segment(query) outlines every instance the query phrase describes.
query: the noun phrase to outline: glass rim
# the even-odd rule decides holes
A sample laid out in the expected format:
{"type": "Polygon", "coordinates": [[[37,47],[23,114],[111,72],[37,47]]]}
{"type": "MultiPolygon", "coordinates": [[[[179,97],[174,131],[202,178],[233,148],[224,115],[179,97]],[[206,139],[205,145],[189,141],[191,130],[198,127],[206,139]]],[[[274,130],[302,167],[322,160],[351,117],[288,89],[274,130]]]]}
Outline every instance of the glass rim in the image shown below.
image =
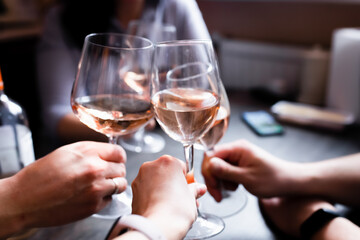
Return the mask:
{"type": "Polygon", "coordinates": [[[104,48],[114,49],[125,50],[141,50],[152,49],[155,47],[154,46],[153,42],[146,38],[134,35],[121,33],[116,33],[111,32],[107,33],[92,33],[88,34],[85,38],[85,42],[87,42],[93,45],[100,46],[104,48]],[[148,43],[146,46],[138,47],[124,47],[110,46],[94,42],[89,39],[96,36],[113,36],[125,38],[132,38],[140,40],[145,42],[148,43]]]}
{"type": "Polygon", "coordinates": [[[155,44],[157,48],[164,47],[171,47],[182,46],[186,46],[196,44],[200,45],[201,44],[207,44],[211,46],[212,46],[212,40],[210,39],[189,39],[185,40],[177,40],[163,41],[156,44],[155,44]]]}
{"type": "Polygon", "coordinates": [[[167,72],[166,77],[171,81],[185,81],[193,79],[198,78],[201,76],[207,75],[213,71],[214,71],[214,68],[212,64],[210,63],[203,62],[197,61],[199,62],[193,62],[181,65],[174,68],[167,72]],[[194,66],[196,65],[201,65],[206,66],[205,71],[197,74],[185,77],[175,78],[171,76],[176,71],[177,71],[189,66],[194,66]]]}
{"type": "Polygon", "coordinates": [[[172,24],[168,23],[161,23],[149,22],[142,20],[136,19],[138,20],[133,20],[129,22],[129,26],[136,25],[145,24],[143,25],[150,26],[161,26],[165,28],[163,29],[170,30],[176,32],[176,26],[172,24]]]}

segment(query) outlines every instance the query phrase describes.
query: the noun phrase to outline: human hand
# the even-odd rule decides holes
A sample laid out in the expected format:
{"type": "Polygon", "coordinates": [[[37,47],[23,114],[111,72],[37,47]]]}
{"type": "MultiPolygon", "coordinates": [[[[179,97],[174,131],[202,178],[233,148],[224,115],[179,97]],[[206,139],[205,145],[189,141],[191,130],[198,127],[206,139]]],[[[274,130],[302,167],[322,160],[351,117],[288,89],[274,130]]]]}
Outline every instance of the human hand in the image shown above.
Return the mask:
{"type": "Polygon", "coordinates": [[[273,224],[281,231],[291,236],[300,237],[300,227],[303,222],[313,213],[320,208],[335,209],[334,206],[327,202],[322,200],[311,198],[301,197],[297,197],[289,198],[278,198],[278,197],[266,199],[260,199],[260,204],[264,217],[273,224]]]}
{"type": "Polygon", "coordinates": [[[234,142],[217,146],[214,151],[206,153],[202,165],[202,172],[209,192],[218,203],[222,199],[220,186],[221,187],[220,181],[223,181],[234,184],[243,184],[246,189],[253,194],[262,197],[282,196],[288,194],[291,189],[292,172],[296,171],[300,164],[284,161],[274,156],[262,149],[244,140],[239,140],[234,142]]]}
{"type": "Polygon", "coordinates": [[[125,167],[126,155],[124,150],[118,146],[105,143],[89,142],[80,142],[64,146],[56,150],[26,167],[12,178],[10,183],[13,190],[9,197],[12,201],[8,203],[8,208],[23,217],[24,225],[28,227],[37,227],[58,225],[81,219],[101,210],[110,200],[115,187],[112,178],[116,180],[118,184],[120,193],[126,189],[127,183],[125,176],[125,167]]]}
{"type": "Polygon", "coordinates": [[[160,228],[167,239],[182,239],[186,234],[188,230],[197,217],[196,202],[195,200],[206,192],[206,187],[198,183],[187,184],[185,176],[186,167],[183,162],[173,157],[165,155],[154,161],[144,163],[140,169],[138,175],[132,183],[133,197],[132,209],[134,214],[138,214],[148,218],[156,224],[160,228]]]}

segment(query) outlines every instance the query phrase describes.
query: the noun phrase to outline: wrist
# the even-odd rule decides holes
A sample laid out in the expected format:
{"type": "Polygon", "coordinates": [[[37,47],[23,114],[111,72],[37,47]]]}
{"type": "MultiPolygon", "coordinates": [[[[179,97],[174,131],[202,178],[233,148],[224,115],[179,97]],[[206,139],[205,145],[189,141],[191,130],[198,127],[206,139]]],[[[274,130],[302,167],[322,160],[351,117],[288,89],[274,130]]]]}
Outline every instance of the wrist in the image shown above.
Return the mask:
{"type": "Polygon", "coordinates": [[[167,213],[171,212],[163,209],[162,211],[158,211],[157,213],[151,214],[147,216],[146,217],[154,223],[160,229],[165,236],[167,240],[178,239],[183,239],[191,226],[191,222],[184,220],[183,222],[181,218],[178,218],[174,219],[174,215],[169,214],[167,213]],[[166,214],[164,217],[164,213],[166,214]]]}
{"type": "Polygon", "coordinates": [[[148,238],[148,239],[153,240],[165,240],[167,239],[163,234],[158,226],[151,221],[151,220],[140,215],[131,214],[129,215],[125,215],[121,217],[115,221],[106,238],[107,239],[109,240],[114,238],[128,231],[135,231],[132,234],[140,235],[138,234],[140,233],[148,238]]]}
{"type": "Polygon", "coordinates": [[[284,174],[283,175],[281,181],[282,187],[280,190],[279,196],[304,195],[304,191],[306,191],[306,185],[310,179],[309,169],[308,171],[306,164],[291,162],[286,162],[286,164],[282,164],[283,170],[282,168],[280,172],[284,174]]]}
{"type": "Polygon", "coordinates": [[[319,189],[316,187],[318,183],[318,174],[316,168],[315,168],[310,164],[312,163],[295,163],[292,168],[292,170],[289,179],[289,183],[290,187],[289,190],[288,195],[301,195],[303,196],[316,195],[316,191],[314,194],[313,189],[319,189]]]}

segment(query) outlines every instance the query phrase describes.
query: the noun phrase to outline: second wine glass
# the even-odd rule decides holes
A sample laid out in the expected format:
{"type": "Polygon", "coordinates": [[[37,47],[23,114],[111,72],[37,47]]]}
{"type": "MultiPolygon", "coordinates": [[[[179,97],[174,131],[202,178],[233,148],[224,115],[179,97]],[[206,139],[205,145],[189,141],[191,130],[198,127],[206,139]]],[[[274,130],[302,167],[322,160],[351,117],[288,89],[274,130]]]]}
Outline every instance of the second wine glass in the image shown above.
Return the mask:
{"type": "MultiPolygon", "coordinates": [[[[164,42],[157,44],[154,59],[155,72],[153,81],[152,100],[155,117],[161,127],[171,138],[182,143],[184,148],[185,158],[187,165],[187,179],[189,183],[194,182],[193,155],[195,142],[208,131],[215,121],[220,104],[218,70],[211,40],[184,40],[182,41],[176,41],[164,42]]],[[[187,234],[185,239],[204,239],[215,235],[221,232],[224,228],[224,223],[222,219],[216,216],[209,214],[204,214],[198,211],[198,217],[187,234]]]]}
{"type": "MultiPolygon", "coordinates": [[[[152,61],[154,50],[152,42],[144,38],[124,34],[106,33],[99,33],[86,36],[81,58],[78,66],[78,70],[71,94],[71,103],[73,111],[80,121],[90,128],[107,136],[111,144],[116,144],[117,137],[134,132],[146,124],[149,120],[153,118],[153,112],[150,103],[150,86],[152,71],[152,61]]],[[[132,195],[129,185],[126,192],[119,194],[115,194],[110,204],[101,211],[97,216],[105,218],[115,218],[125,213],[131,212],[131,199],[132,195]]]]}
{"type": "MultiPolygon", "coordinates": [[[[158,134],[153,131],[146,130],[146,126],[144,126],[135,133],[130,135],[119,138],[119,142],[121,146],[128,150],[135,152],[151,153],[155,153],[159,152],[163,150],[165,146],[165,139],[159,134],[158,134]]],[[[133,35],[140,36],[146,38],[150,40],[155,44],[162,41],[168,41],[176,39],[176,27],[173,25],[160,22],[151,22],[140,20],[131,20],[128,26],[127,33],[133,35]]]]}

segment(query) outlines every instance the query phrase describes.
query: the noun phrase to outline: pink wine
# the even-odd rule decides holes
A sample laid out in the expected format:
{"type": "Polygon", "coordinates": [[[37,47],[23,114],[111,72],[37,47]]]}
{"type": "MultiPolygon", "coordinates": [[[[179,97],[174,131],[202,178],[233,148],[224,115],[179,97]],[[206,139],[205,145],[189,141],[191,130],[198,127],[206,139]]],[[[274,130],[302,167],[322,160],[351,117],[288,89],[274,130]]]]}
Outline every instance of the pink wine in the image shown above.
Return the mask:
{"type": "Polygon", "coordinates": [[[193,169],[187,173],[186,176],[187,183],[190,184],[195,182],[194,173],[194,169],[193,169]]]}
{"type": "Polygon", "coordinates": [[[206,132],[204,136],[203,135],[199,141],[199,142],[207,148],[205,149],[211,149],[218,143],[225,133],[228,127],[230,116],[228,112],[225,107],[221,106],[219,110],[215,121],[211,128],[206,132]]]}
{"type": "Polygon", "coordinates": [[[160,91],[153,96],[152,101],[155,115],[162,129],[173,139],[180,142],[192,144],[208,130],[213,123],[217,114],[219,107],[219,97],[212,92],[204,90],[188,88],[180,88],[176,89],[168,89],[160,91]]]}
{"type": "Polygon", "coordinates": [[[73,110],[80,120],[82,122],[89,127],[97,131],[106,135],[124,135],[136,131],[153,117],[153,113],[149,99],[146,99],[140,96],[126,94],[121,95],[102,95],[81,97],[76,99],[73,104],[73,110]]]}

